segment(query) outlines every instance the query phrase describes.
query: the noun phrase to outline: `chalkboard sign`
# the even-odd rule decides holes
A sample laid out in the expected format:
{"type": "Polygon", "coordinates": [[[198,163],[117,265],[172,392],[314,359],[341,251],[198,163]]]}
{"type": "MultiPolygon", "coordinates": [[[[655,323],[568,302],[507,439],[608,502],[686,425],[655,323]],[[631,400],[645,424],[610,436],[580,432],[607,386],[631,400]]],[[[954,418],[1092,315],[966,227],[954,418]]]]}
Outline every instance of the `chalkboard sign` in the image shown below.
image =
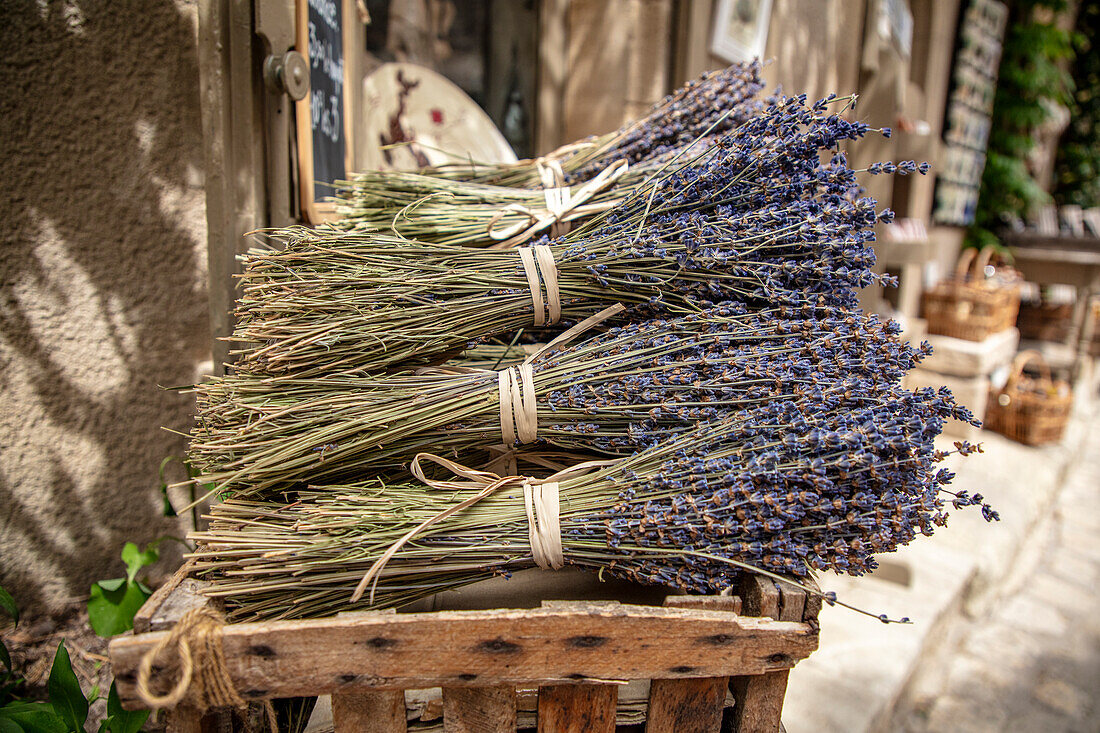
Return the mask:
{"type": "Polygon", "coordinates": [[[311,223],[319,223],[333,217],[333,206],[323,201],[334,193],[331,183],[346,178],[351,156],[351,147],[349,111],[349,65],[344,57],[347,44],[347,25],[354,22],[354,13],[349,13],[348,0],[297,0],[298,51],[306,58],[310,71],[310,86],[306,97],[297,103],[297,134],[299,149],[299,169],[302,212],[311,223]]]}

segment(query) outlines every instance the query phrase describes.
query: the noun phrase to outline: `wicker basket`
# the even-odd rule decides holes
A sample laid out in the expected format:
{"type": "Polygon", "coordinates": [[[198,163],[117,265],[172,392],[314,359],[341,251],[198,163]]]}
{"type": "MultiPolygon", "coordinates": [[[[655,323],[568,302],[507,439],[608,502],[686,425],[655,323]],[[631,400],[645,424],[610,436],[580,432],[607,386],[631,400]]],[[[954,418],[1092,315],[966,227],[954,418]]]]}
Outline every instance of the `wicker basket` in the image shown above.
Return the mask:
{"type": "Polygon", "coordinates": [[[961,252],[954,277],[943,281],[923,294],[923,311],[928,324],[928,333],[980,342],[989,336],[1014,326],[1020,303],[1019,285],[1020,279],[1015,270],[1004,266],[996,268],[992,276],[987,276],[986,270],[995,251],[989,246],[977,254],[972,248],[961,252]]]}
{"type": "Polygon", "coordinates": [[[985,427],[1000,433],[1016,441],[1030,445],[1041,445],[1060,441],[1071,413],[1073,398],[1072,389],[1067,382],[1053,379],[1048,365],[1039,352],[1028,350],[1017,355],[1007,382],[1001,390],[991,390],[985,420],[985,427]],[[1040,373],[1039,379],[1027,376],[1022,372],[1028,363],[1036,363],[1040,373]]]}
{"type": "Polygon", "coordinates": [[[1020,307],[1017,323],[1021,338],[1035,340],[1063,343],[1068,340],[1073,326],[1073,304],[1053,304],[1042,302],[1040,303],[1023,303],[1020,307]]]}

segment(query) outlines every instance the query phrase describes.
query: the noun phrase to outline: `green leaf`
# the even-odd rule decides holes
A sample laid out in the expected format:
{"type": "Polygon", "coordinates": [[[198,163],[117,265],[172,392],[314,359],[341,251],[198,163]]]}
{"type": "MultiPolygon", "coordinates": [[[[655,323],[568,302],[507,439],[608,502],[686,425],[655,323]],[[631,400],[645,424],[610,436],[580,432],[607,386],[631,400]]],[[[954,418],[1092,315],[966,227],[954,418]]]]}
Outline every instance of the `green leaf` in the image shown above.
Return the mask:
{"type": "Polygon", "coordinates": [[[117,578],[113,579],[99,580],[97,584],[105,590],[112,591],[116,591],[125,586],[128,582],[126,578],[117,578]]]}
{"type": "Polygon", "coordinates": [[[101,581],[92,585],[88,606],[88,612],[90,624],[97,635],[104,637],[109,637],[132,629],[134,616],[151,594],[145,591],[138,582],[127,582],[124,578],[106,581],[101,581]]]}
{"type": "Polygon", "coordinates": [[[0,730],[4,733],[11,731],[17,731],[21,733],[70,733],[70,729],[64,720],[58,715],[53,706],[45,702],[12,702],[0,708],[0,730]]]}
{"type": "Polygon", "coordinates": [[[146,710],[129,711],[122,708],[117,692],[116,686],[112,682],[107,701],[107,712],[109,719],[107,730],[111,733],[137,733],[148,718],[152,711],[146,710]]]}
{"type": "Polygon", "coordinates": [[[58,646],[47,685],[51,705],[71,731],[82,731],[88,714],[88,703],[73,671],[68,653],[63,643],[58,646]]]}
{"type": "Polygon", "coordinates": [[[1,639],[0,642],[0,663],[3,663],[5,669],[10,672],[13,671],[11,658],[8,649],[1,639]]]}
{"type": "Polygon", "coordinates": [[[160,558],[156,547],[158,543],[154,541],[143,550],[139,550],[138,546],[132,542],[126,542],[120,557],[127,566],[127,578],[132,583],[135,579],[137,574],[142,568],[153,564],[160,558]]]}
{"type": "Polygon", "coordinates": [[[22,679],[14,678],[9,675],[5,675],[4,681],[0,681],[0,708],[7,704],[14,696],[14,692],[21,685],[22,679]]]}
{"type": "Polygon", "coordinates": [[[18,626],[19,615],[18,608],[12,596],[2,587],[0,587],[0,609],[12,618],[14,624],[18,626]]]}

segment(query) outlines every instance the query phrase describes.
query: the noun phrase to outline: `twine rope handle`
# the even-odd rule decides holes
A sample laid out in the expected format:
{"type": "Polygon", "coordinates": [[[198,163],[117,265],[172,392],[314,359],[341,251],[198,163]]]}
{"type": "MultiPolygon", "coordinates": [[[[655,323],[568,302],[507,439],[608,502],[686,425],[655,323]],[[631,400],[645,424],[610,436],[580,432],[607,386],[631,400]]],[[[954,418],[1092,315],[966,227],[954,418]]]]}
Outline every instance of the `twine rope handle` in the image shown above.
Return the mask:
{"type": "Polygon", "coordinates": [[[536,164],[543,186],[544,210],[535,210],[519,204],[510,204],[501,208],[489,221],[486,235],[497,242],[491,247],[499,249],[509,248],[527,241],[540,232],[550,228],[552,237],[559,234],[554,228],[561,224],[613,208],[619,201],[608,201],[589,204],[590,199],[609,188],[629,170],[629,163],[625,160],[616,161],[574,191],[571,187],[565,185],[562,169],[559,161],[538,159],[536,164]],[[497,229],[497,225],[505,216],[513,213],[522,214],[525,218],[509,226],[497,229]]]}
{"type": "Polygon", "coordinates": [[[144,704],[151,708],[174,707],[190,693],[200,708],[223,707],[241,708],[247,704],[237,691],[227,671],[221,634],[226,619],[218,612],[206,606],[190,610],[184,614],[170,632],[142,657],[137,672],[137,694],[144,704]],[[170,691],[163,695],[156,695],[150,688],[152,666],[160,654],[174,647],[181,673],[170,691]]]}
{"type": "Polygon", "coordinates": [[[564,565],[560,528],[560,499],[559,482],[618,463],[622,459],[588,460],[565,468],[544,479],[517,475],[503,476],[489,471],[470,468],[454,461],[429,453],[418,453],[409,468],[415,477],[431,488],[451,492],[464,492],[477,489],[477,493],[425,520],[394,542],[379,559],[374,562],[360,581],[351,597],[352,602],[358,601],[370,585],[369,603],[373,604],[377,583],[385,566],[404,545],[426,529],[471,506],[503,488],[521,486],[524,491],[525,510],[528,520],[528,535],[536,565],[545,569],[558,569],[564,565]],[[425,475],[421,466],[422,460],[437,464],[464,480],[442,480],[430,479],[425,475]]]}

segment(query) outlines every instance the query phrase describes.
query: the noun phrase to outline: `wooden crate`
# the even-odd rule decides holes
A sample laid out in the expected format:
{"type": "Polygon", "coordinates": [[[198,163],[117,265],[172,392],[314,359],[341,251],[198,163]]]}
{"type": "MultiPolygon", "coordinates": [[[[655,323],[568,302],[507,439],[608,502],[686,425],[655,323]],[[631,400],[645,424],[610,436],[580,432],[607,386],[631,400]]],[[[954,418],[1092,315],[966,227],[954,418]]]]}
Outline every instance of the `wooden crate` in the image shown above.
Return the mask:
{"type": "MultiPolygon", "coordinates": [[[[543,601],[540,608],[418,613],[356,612],[325,619],[231,624],[224,627],[221,636],[229,677],[243,698],[252,701],[331,694],[336,732],[390,733],[407,731],[404,690],[442,687],[444,732],[516,732],[516,689],[538,687],[537,730],[543,733],[616,731],[617,688],[627,680],[651,680],[645,729],[649,733],[778,732],[789,669],[817,648],[820,596],[758,576],[748,576],[737,589],[737,596],[667,596],[663,606],[643,606],[604,601],[543,601]],[[727,691],[733,695],[734,707],[726,707],[727,691]]],[[[184,569],[154,595],[135,619],[135,631],[111,640],[110,655],[123,706],[141,708],[136,689],[137,669],[143,655],[165,636],[184,612],[212,601],[201,594],[202,582],[188,577],[184,569]]],[[[184,733],[226,729],[215,711],[198,711],[182,706],[169,712],[169,731],[184,733]]],[[[151,688],[160,694],[170,688],[176,670],[154,666],[151,688]]],[[[618,730],[643,730],[638,725],[618,730]]]]}

